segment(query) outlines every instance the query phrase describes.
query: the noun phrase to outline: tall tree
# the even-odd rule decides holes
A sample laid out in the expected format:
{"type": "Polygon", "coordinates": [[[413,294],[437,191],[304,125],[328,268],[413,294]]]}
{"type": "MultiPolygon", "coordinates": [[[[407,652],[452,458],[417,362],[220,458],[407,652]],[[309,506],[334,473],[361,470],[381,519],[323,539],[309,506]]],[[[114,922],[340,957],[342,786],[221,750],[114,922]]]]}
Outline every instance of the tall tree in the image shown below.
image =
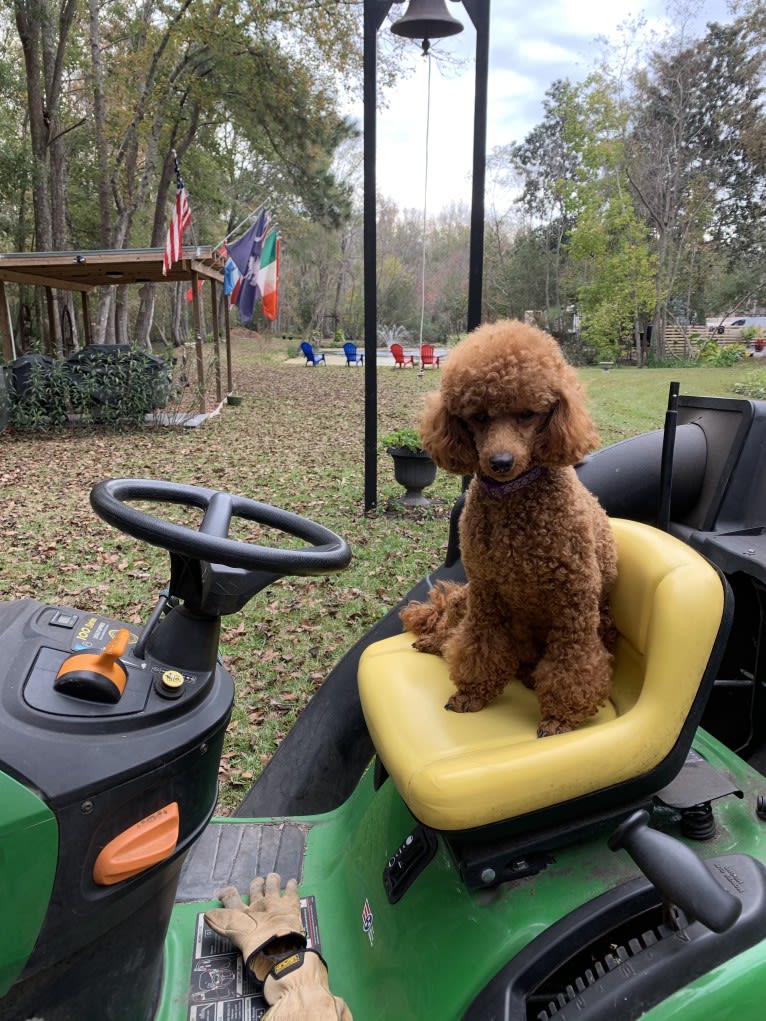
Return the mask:
{"type": "MultiPolygon", "coordinates": [[[[32,162],[32,191],[36,247],[40,250],[59,249],[65,247],[66,231],[65,184],[66,170],[64,135],[72,126],[63,122],[61,108],[65,82],[67,45],[77,7],[77,0],[60,0],[59,4],[38,0],[14,0],[14,14],[24,57],[32,162]]],[[[58,316],[52,316],[51,348],[61,352],[61,343],[58,316]]]]}
{"type": "Polygon", "coordinates": [[[655,52],[648,68],[637,77],[635,124],[630,139],[631,156],[629,170],[631,184],[656,239],[658,262],[654,335],[657,357],[664,357],[664,330],[689,270],[711,238],[731,259],[753,242],[752,223],[763,220],[766,173],[765,122],[762,100],[763,55],[752,48],[753,37],[745,23],[738,21],[729,26],[710,25],[705,39],[675,52],[655,52]]]}
{"type": "Polygon", "coordinates": [[[637,216],[627,177],[624,139],[626,118],[625,111],[613,98],[609,85],[599,74],[594,74],[579,87],[566,126],[566,136],[570,145],[580,157],[568,207],[573,223],[568,249],[577,283],[578,309],[586,342],[598,348],[612,348],[615,354],[618,342],[631,337],[640,365],[642,358],[641,340],[648,318],[654,310],[654,283],[656,262],[651,253],[646,225],[637,216]]]}
{"type": "Polygon", "coordinates": [[[520,201],[525,211],[544,231],[546,258],[545,289],[545,312],[558,314],[567,300],[561,289],[563,267],[565,260],[565,243],[572,225],[570,210],[572,191],[577,178],[580,156],[568,140],[568,128],[573,116],[572,109],[577,100],[577,91],[570,81],[557,80],[548,89],[543,103],[544,119],[527,136],[523,143],[511,146],[509,158],[524,182],[520,201]]]}

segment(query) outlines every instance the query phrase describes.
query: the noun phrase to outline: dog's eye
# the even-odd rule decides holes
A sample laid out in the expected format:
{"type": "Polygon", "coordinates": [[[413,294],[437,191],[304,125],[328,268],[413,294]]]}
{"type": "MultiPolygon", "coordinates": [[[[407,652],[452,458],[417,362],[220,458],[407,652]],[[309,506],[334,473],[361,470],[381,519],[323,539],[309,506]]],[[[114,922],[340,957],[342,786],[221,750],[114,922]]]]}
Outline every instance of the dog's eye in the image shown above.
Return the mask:
{"type": "Polygon", "coordinates": [[[536,414],[534,411],[529,410],[520,411],[517,415],[517,419],[521,422],[527,422],[534,418],[536,414]]]}
{"type": "Polygon", "coordinates": [[[489,414],[485,412],[479,412],[472,417],[473,421],[478,424],[483,424],[489,421],[489,414]]]}

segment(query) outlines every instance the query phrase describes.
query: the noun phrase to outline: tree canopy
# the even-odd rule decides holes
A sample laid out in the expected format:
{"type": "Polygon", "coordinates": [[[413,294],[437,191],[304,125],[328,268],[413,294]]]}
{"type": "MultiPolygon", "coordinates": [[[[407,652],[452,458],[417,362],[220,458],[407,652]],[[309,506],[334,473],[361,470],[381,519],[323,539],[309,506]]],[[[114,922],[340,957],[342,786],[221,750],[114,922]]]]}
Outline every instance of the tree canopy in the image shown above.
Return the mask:
{"type": "Polygon", "coordinates": [[[505,153],[523,182],[520,203],[545,239],[546,294],[545,307],[550,320],[566,305],[578,311],[589,343],[604,348],[626,338],[639,348],[641,336],[652,326],[654,350],[658,358],[664,357],[664,331],[669,322],[701,322],[712,301],[715,277],[727,273],[729,292],[738,290],[735,278],[742,278],[741,297],[766,303],[766,280],[762,271],[758,283],[744,267],[763,262],[766,251],[766,110],[763,103],[766,41],[762,16],[754,6],[728,25],[710,24],[701,40],[666,40],[617,84],[617,72],[605,65],[581,83],[555,82],[547,92],[544,120],[520,143],[505,153]]]}
{"type": "MultiPolygon", "coordinates": [[[[193,208],[193,235],[210,243],[222,240],[245,211],[265,201],[334,228],[349,217],[350,189],[331,172],[334,151],[355,129],[340,113],[339,91],[358,75],[360,60],[354,5],[277,4],[268,0],[116,0],[108,5],[89,0],[85,19],[82,0],[3,0],[0,26],[6,42],[0,62],[1,123],[8,133],[0,226],[7,247],[17,251],[160,246],[164,241],[174,183],[174,151],[181,162],[193,208]]],[[[151,327],[153,293],[142,296],[144,340],[151,327]]],[[[99,318],[103,332],[109,320],[110,293],[104,294],[99,318]]]]}
{"type": "MultiPolygon", "coordinates": [[[[324,4],[301,0],[0,0],[0,246],[11,251],[162,246],[175,190],[173,153],[180,160],[194,218],[186,241],[218,245],[264,201],[275,211],[283,237],[279,331],[362,337],[362,276],[361,151],[358,130],[344,114],[348,95],[362,92],[361,0],[324,4]]],[[[631,63],[618,45],[581,81],[555,80],[547,90],[538,124],[521,140],[510,139],[489,157],[490,172],[515,198],[487,209],[483,316],[533,314],[564,341],[579,335],[588,349],[607,354],[625,346],[642,358],[651,334],[653,356],[663,358],[665,328],[737,307],[766,305],[766,16],[759,0],[737,0],[730,24],[709,24],[700,38],[671,32],[642,49],[631,63]]],[[[415,337],[441,343],[466,328],[469,210],[459,205],[424,219],[378,196],[378,305],[381,324],[404,324],[415,337]]],[[[106,287],[99,298],[95,339],[176,339],[184,331],[184,295],[147,285],[137,293],[106,287]]],[[[390,83],[401,56],[389,40],[379,54],[378,85],[390,83]]],[[[41,298],[21,291],[17,300],[19,312],[41,298]]]]}

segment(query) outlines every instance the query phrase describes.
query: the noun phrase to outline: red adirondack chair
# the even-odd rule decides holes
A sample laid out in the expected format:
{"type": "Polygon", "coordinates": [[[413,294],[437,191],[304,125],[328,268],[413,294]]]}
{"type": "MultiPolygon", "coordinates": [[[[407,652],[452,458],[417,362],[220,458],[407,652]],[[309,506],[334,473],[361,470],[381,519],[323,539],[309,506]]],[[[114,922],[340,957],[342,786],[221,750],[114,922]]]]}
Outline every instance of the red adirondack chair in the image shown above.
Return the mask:
{"type": "Polygon", "coordinates": [[[394,368],[399,367],[404,367],[408,365],[416,366],[415,365],[414,355],[405,356],[402,345],[393,342],[390,346],[390,351],[395,360],[394,368]]]}
{"type": "Polygon", "coordinates": [[[421,350],[421,368],[430,367],[439,368],[440,357],[434,354],[434,349],[432,345],[422,345],[421,350]]]}

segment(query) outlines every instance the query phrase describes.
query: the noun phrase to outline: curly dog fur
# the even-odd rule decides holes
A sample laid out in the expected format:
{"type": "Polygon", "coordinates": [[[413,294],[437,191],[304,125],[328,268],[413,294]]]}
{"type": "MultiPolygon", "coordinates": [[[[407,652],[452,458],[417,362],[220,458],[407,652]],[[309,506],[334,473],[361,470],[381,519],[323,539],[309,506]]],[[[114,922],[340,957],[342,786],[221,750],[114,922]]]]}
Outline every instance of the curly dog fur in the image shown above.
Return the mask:
{"type": "Polygon", "coordinates": [[[443,369],[440,390],[429,395],[419,423],[424,446],[438,466],[460,475],[473,474],[460,523],[460,544],[468,584],[443,583],[432,589],[428,602],[412,602],[400,613],[405,629],[415,633],[417,650],[444,655],[456,690],[445,707],[459,712],[477,711],[498,695],[513,676],[534,689],[541,707],[540,736],[568,732],[593,715],[609,696],[615,631],[607,599],[617,573],[616,548],[607,517],[595,497],[582,486],[572,465],[599,444],[576,374],[550,335],[515,320],[480,326],[451,351],[443,369]]]}

